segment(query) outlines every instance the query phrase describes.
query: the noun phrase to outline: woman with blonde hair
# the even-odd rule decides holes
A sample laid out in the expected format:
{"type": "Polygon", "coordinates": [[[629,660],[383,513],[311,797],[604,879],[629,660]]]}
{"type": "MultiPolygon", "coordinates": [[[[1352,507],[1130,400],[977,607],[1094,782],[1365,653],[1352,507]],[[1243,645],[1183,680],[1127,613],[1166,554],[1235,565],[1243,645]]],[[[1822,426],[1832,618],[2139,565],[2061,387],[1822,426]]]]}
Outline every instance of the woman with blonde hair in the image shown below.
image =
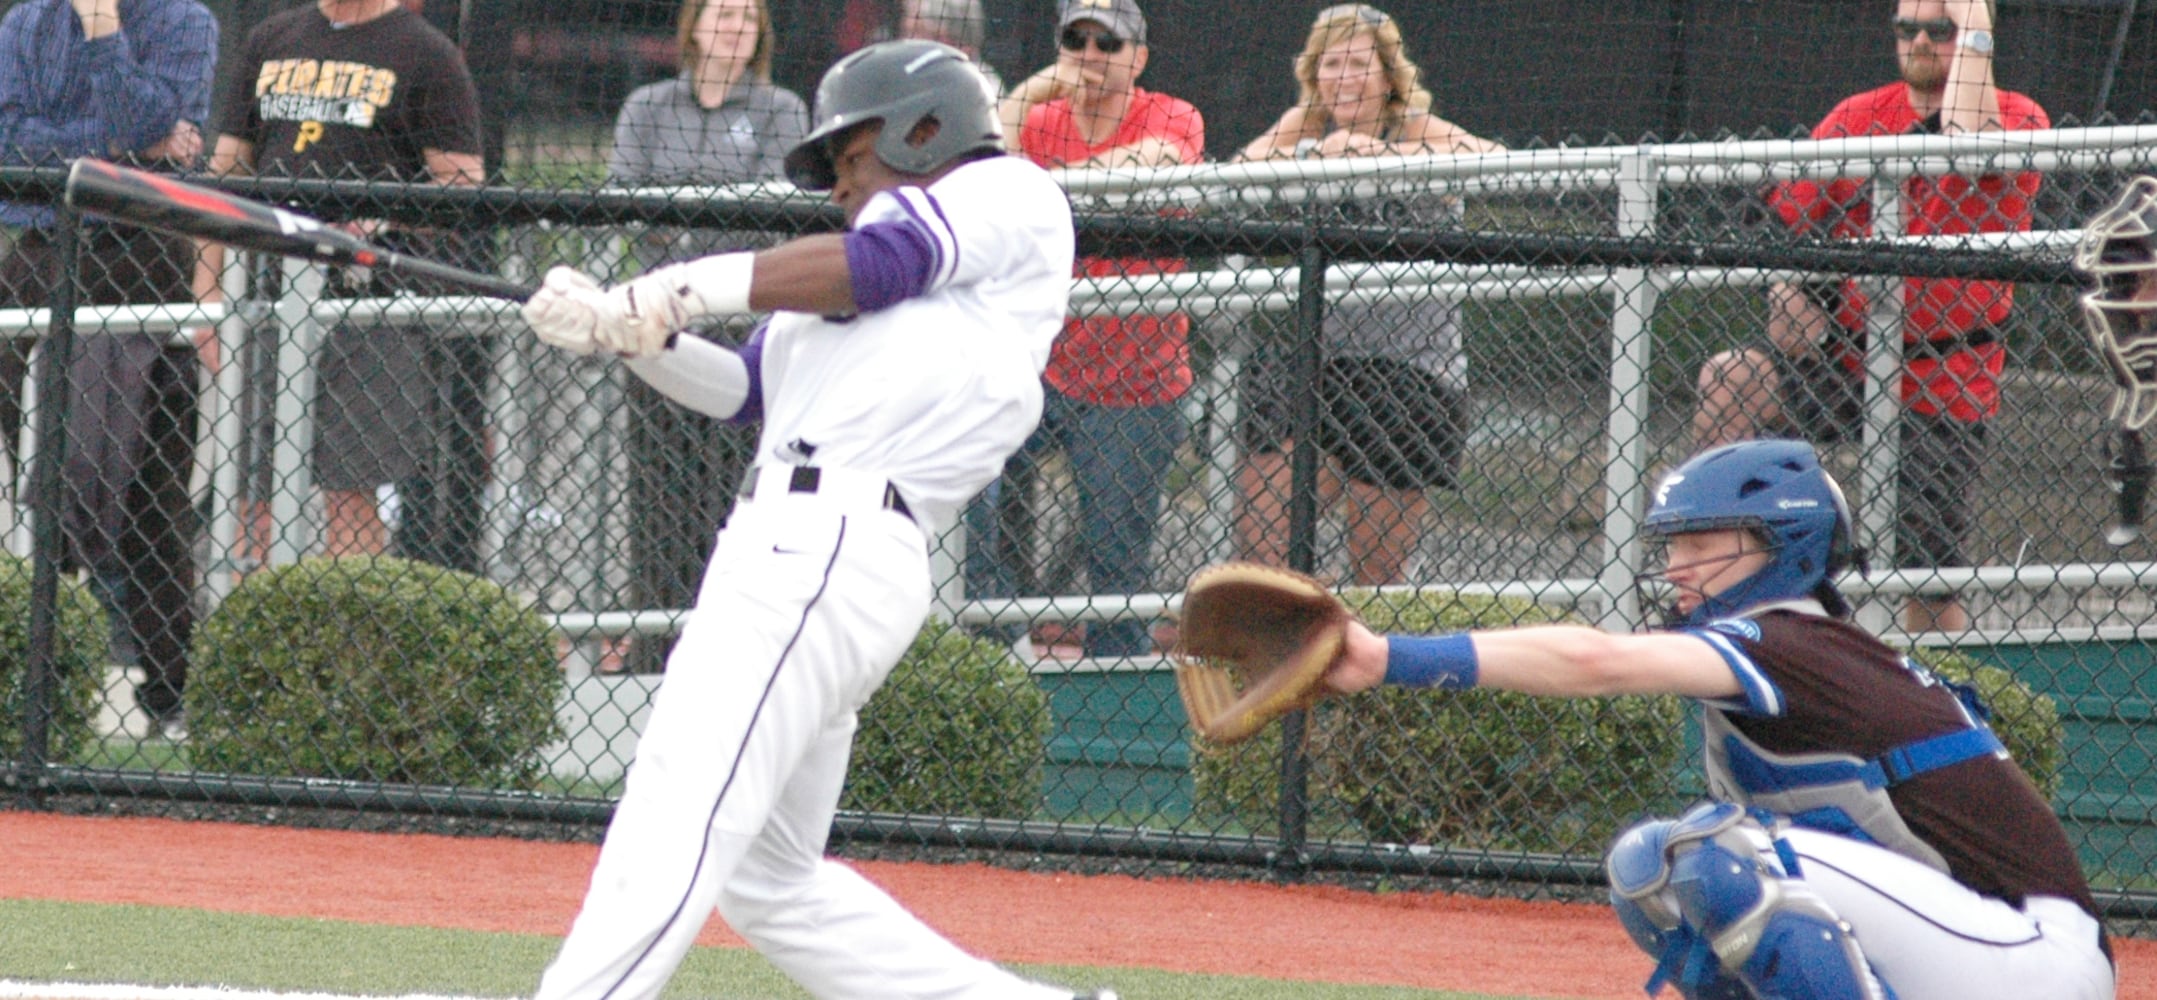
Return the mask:
{"type": "Polygon", "coordinates": [[[1242,159],[1269,159],[1293,156],[1355,156],[1430,153],[1471,153],[1493,151],[1502,147],[1432,113],[1433,97],[1421,83],[1419,67],[1407,57],[1399,26],[1388,14],[1366,4],[1340,4],[1320,10],[1293,68],[1299,91],[1298,101],[1269,130],[1242,150],[1242,159]]]}
{"type": "MultiPolygon", "coordinates": [[[[1361,585],[1401,584],[1431,508],[1429,489],[1454,487],[1468,422],[1466,358],[1461,349],[1457,303],[1413,290],[1330,302],[1323,325],[1324,360],[1319,382],[1322,416],[1317,445],[1328,459],[1321,471],[1321,504],[1343,501],[1348,582],[1361,585]]],[[[1405,51],[1398,23],[1382,11],[1364,4],[1342,4],[1320,10],[1294,66],[1300,97],[1269,130],[1242,150],[1239,159],[1448,155],[1490,152],[1504,148],[1430,112],[1433,100],[1405,51]]],[[[1245,557],[1278,564],[1285,561],[1290,484],[1292,365],[1262,349],[1246,369],[1244,439],[1248,460],[1238,482],[1244,501],[1238,520],[1238,542],[1245,557]]],[[[1418,182],[1400,182],[1376,194],[1319,204],[1330,220],[1428,230],[1457,224],[1459,202],[1418,182]]]]}

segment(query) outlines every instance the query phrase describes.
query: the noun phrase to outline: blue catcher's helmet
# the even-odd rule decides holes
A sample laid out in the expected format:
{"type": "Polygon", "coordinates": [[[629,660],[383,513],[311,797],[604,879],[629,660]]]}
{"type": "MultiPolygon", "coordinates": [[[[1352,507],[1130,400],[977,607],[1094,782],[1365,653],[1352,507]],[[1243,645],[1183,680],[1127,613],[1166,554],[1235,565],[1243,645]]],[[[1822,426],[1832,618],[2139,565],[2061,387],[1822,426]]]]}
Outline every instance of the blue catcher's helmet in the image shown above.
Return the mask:
{"type": "Polygon", "coordinates": [[[1758,603],[1816,596],[1835,614],[1847,614],[1847,606],[1827,581],[1858,559],[1850,540],[1850,512],[1841,488],[1822,466],[1810,443],[1792,440],[1751,440],[1718,447],[1698,454],[1667,475],[1657,487],[1642,532],[1650,537],[1729,529],[1749,529],[1763,536],[1773,554],[1770,562],[1752,576],[1708,598],[1682,620],[1685,625],[1719,619],[1758,603]]]}

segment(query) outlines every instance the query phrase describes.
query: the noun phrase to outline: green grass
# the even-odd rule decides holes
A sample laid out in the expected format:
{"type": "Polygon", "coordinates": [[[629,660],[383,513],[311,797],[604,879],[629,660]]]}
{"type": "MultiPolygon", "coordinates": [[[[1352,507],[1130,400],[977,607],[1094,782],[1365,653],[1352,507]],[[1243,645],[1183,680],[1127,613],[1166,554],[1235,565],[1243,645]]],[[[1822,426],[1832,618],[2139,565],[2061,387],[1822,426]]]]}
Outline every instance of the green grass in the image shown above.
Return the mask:
{"type": "MultiPolygon", "coordinates": [[[[109,982],[387,995],[422,993],[495,997],[530,996],[558,941],[547,936],[374,926],[319,920],[227,914],[169,908],[0,899],[0,978],[30,981],[109,982]]],[[[1254,978],[1192,975],[1137,969],[1017,965],[1022,974],[1088,988],[1109,986],[1130,997],[1173,997],[1179,1000],[1505,1000],[1483,995],[1384,987],[1326,985],[1254,978]]],[[[808,996],[750,950],[697,947],[668,986],[666,996],[734,1000],[807,1000],[808,996]]]]}

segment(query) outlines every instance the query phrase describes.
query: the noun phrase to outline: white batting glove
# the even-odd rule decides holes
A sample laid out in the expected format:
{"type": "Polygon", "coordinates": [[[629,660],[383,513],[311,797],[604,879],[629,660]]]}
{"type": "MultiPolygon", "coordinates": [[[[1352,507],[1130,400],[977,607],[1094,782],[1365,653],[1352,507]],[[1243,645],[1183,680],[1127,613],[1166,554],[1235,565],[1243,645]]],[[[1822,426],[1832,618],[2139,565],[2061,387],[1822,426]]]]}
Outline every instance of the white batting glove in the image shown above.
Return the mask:
{"type": "Polygon", "coordinates": [[[704,317],[747,312],[753,269],[752,253],[728,253],[660,268],[609,290],[605,295],[611,308],[604,313],[595,335],[601,347],[631,358],[653,357],[666,349],[673,335],[704,317]]]}
{"type": "Polygon", "coordinates": [[[596,281],[583,273],[567,267],[556,266],[549,270],[539,291],[523,304],[519,312],[542,342],[580,356],[592,355],[601,347],[595,335],[601,324],[602,313],[611,305],[596,281]]]}
{"type": "Polygon", "coordinates": [[[689,326],[694,320],[688,296],[670,287],[667,270],[663,268],[609,289],[605,293],[607,316],[594,334],[601,347],[629,358],[653,357],[663,351],[674,333],[689,326]]]}

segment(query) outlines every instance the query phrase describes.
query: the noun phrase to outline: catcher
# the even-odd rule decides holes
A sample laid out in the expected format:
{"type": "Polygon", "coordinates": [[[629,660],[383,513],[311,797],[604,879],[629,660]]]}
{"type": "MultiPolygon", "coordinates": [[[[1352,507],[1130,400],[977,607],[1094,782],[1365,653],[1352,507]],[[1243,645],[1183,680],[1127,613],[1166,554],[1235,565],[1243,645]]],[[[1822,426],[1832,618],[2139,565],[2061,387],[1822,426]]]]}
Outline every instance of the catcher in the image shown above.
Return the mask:
{"type": "MultiPolygon", "coordinates": [[[[1850,517],[1839,487],[1804,441],[1753,440],[1704,451],[1669,474],[1658,486],[1644,531],[1667,548],[1660,576],[1675,591],[1671,628],[1627,636],[1579,626],[1536,626],[1419,637],[1376,634],[1343,612],[1335,625],[1312,626],[1325,663],[1319,688],[1299,690],[1292,683],[1275,702],[1365,690],[1380,684],[1461,691],[1481,687],[1568,698],[1623,694],[1676,694],[1700,701],[1710,798],[1675,819],[1655,819],[1626,830],[1609,850],[1606,866],[1619,921],[1659,965],[1647,984],[1651,995],[1668,982],[1687,998],[1807,997],[1815,1000],[2097,999],[2115,996],[2110,950],[2092,896],[2066,834],[2047,802],[1999,743],[1974,700],[1848,622],[1850,608],[1831,578],[1851,564],[1850,517]]],[[[1185,635],[1201,637],[1194,657],[1227,655],[1203,641],[1220,630],[1185,607],[1185,635]]],[[[1232,734],[1247,724],[1208,713],[1203,724],[1232,734]]],[[[1220,601],[1198,600],[1196,614],[1219,614],[1220,601]]]]}

